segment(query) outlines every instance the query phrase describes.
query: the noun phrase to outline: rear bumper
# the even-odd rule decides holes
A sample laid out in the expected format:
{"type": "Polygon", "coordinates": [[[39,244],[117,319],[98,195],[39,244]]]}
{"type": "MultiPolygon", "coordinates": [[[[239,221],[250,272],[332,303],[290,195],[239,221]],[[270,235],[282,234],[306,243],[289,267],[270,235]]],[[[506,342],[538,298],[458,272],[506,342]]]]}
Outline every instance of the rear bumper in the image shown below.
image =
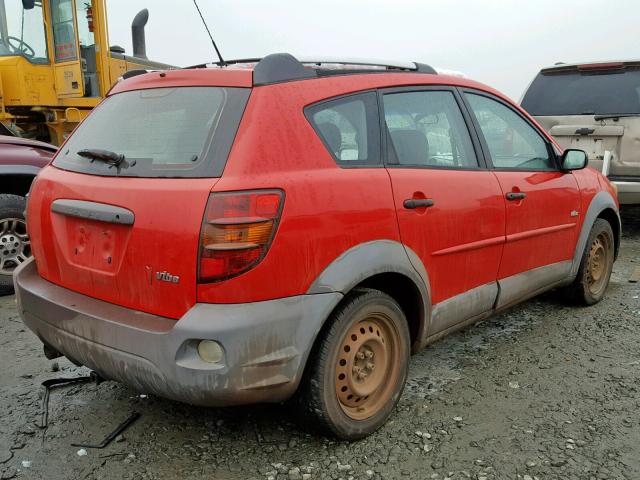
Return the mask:
{"type": "Polygon", "coordinates": [[[248,304],[196,304],[178,321],[124,308],[82,295],[53,284],[39,277],[34,260],[23,265],[13,273],[19,311],[24,322],[43,342],[73,360],[94,370],[104,377],[125,383],[138,391],[192,404],[211,406],[283,401],[295,392],[313,342],[324,320],[343,296],[339,293],[304,295],[248,304]],[[197,354],[197,342],[202,339],[216,340],[224,347],[224,358],[220,364],[205,363],[197,354]]]}
{"type": "Polygon", "coordinates": [[[609,180],[618,187],[618,200],[621,205],[640,204],[640,180],[629,181],[618,179],[613,180],[609,180]]]}

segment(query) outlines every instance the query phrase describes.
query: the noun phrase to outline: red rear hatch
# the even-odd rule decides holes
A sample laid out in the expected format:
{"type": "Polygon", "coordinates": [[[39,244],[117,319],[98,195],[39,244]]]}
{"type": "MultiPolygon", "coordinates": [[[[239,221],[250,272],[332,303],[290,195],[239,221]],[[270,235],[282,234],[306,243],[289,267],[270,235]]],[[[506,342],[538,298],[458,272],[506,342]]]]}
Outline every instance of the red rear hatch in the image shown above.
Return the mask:
{"type": "Polygon", "coordinates": [[[250,91],[245,88],[196,87],[171,87],[128,91],[111,96],[87,118],[62,148],[51,166],[43,170],[34,184],[29,203],[28,216],[32,247],[40,275],[51,282],[92,297],[134,309],[178,319],[195,303],[200,229],[209,194],[223,170],[250,91]]]}
{"type": "Polygon", "coordinates": [[[94,177],[63,171],[49,166],[41,174],[33,190],[28,215],[34,253],[40,275],[51,282],[95,298],[155,314],[178,319],[195,302],[198,242],[203,213],[214,179],[146,179],[94,177]],[[131,212],[132,222],[127,222],[126,212],[131,212]],[[106,217],[113,206],[113,219],[106,217]],[[177,280],[167,281],[168,275],[177,280]]]}

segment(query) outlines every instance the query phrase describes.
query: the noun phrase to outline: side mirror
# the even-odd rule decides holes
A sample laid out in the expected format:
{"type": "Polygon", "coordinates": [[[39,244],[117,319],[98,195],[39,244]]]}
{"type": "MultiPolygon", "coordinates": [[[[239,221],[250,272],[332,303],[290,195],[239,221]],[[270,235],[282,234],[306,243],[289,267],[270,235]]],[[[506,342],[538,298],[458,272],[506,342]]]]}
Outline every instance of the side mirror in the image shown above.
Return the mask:
{"type": "Polygon", "coordinates": [[[587,166],[588,160],[587,154],[584,151],[576,149],[566,149],[561,158],[561,169],[564,171],[570,171],[583,169],[587,166]]]}
{"type": "Polygon", "coordinates": [[[35,0],[22,0],[22,4],[24,9],[26,10],[30,10],[34,8],[35,4],[35,0]]]}

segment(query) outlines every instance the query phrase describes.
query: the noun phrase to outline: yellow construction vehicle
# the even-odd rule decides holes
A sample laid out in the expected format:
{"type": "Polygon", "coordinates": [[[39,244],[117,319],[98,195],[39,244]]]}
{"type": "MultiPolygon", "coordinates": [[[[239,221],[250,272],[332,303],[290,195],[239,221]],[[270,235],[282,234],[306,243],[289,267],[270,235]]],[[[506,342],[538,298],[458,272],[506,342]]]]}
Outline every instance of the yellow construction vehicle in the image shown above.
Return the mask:
{"type": "Polygon", "coordinates": [[[138,13],[132,22],[133,56],[126,55],[123,48],[109,45],[105,0],[0,0],[0,130],[14,135],[48,141],[59,146],[77,124],[96,106],[119,77],[129,70],[171,68],[171,66],[148,60],[146,56],[144,29],[148,19],[147,9],[138,13]]]}

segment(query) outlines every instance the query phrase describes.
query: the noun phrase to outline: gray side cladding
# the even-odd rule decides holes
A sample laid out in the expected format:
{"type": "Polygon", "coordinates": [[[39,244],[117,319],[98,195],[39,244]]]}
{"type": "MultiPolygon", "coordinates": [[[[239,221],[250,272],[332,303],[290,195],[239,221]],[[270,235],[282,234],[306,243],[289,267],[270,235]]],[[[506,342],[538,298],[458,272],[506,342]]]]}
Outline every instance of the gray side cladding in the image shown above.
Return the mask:
{"type": "Polygon", "coordinates": [[[375,275],[385,273],[396,273],[408,277],[415,285],[419,291],[422,301],[422,325],[420,325],[418,338],[420,343],[430,322],[431,310],[430,284],[427,272],[417,254],[407,247],[398,242],[390,240],[375,240],[358,245],[346,251],[336,259],[325,269],[308,289],[307,294],[316,294],[334,292],[346,293],[365,280],[375,275]]]}
{"type": "MultiPolygon", "coordinates": [[[[586,213],[582,228],[577,242],[570,274],[570,277],[576,277],[579,268],[582,255],[591,229],[595,221],[602,212],[607,209],[612,209],[616,214],[618,218],[618,238],[620,238],[620,227],[621,223],[617,205],[612,196],[607,191],[599,191],[593,198],[586,213]]],[[[612,225],[612,229],[615,231],[616,227],[612,225]]]]}

